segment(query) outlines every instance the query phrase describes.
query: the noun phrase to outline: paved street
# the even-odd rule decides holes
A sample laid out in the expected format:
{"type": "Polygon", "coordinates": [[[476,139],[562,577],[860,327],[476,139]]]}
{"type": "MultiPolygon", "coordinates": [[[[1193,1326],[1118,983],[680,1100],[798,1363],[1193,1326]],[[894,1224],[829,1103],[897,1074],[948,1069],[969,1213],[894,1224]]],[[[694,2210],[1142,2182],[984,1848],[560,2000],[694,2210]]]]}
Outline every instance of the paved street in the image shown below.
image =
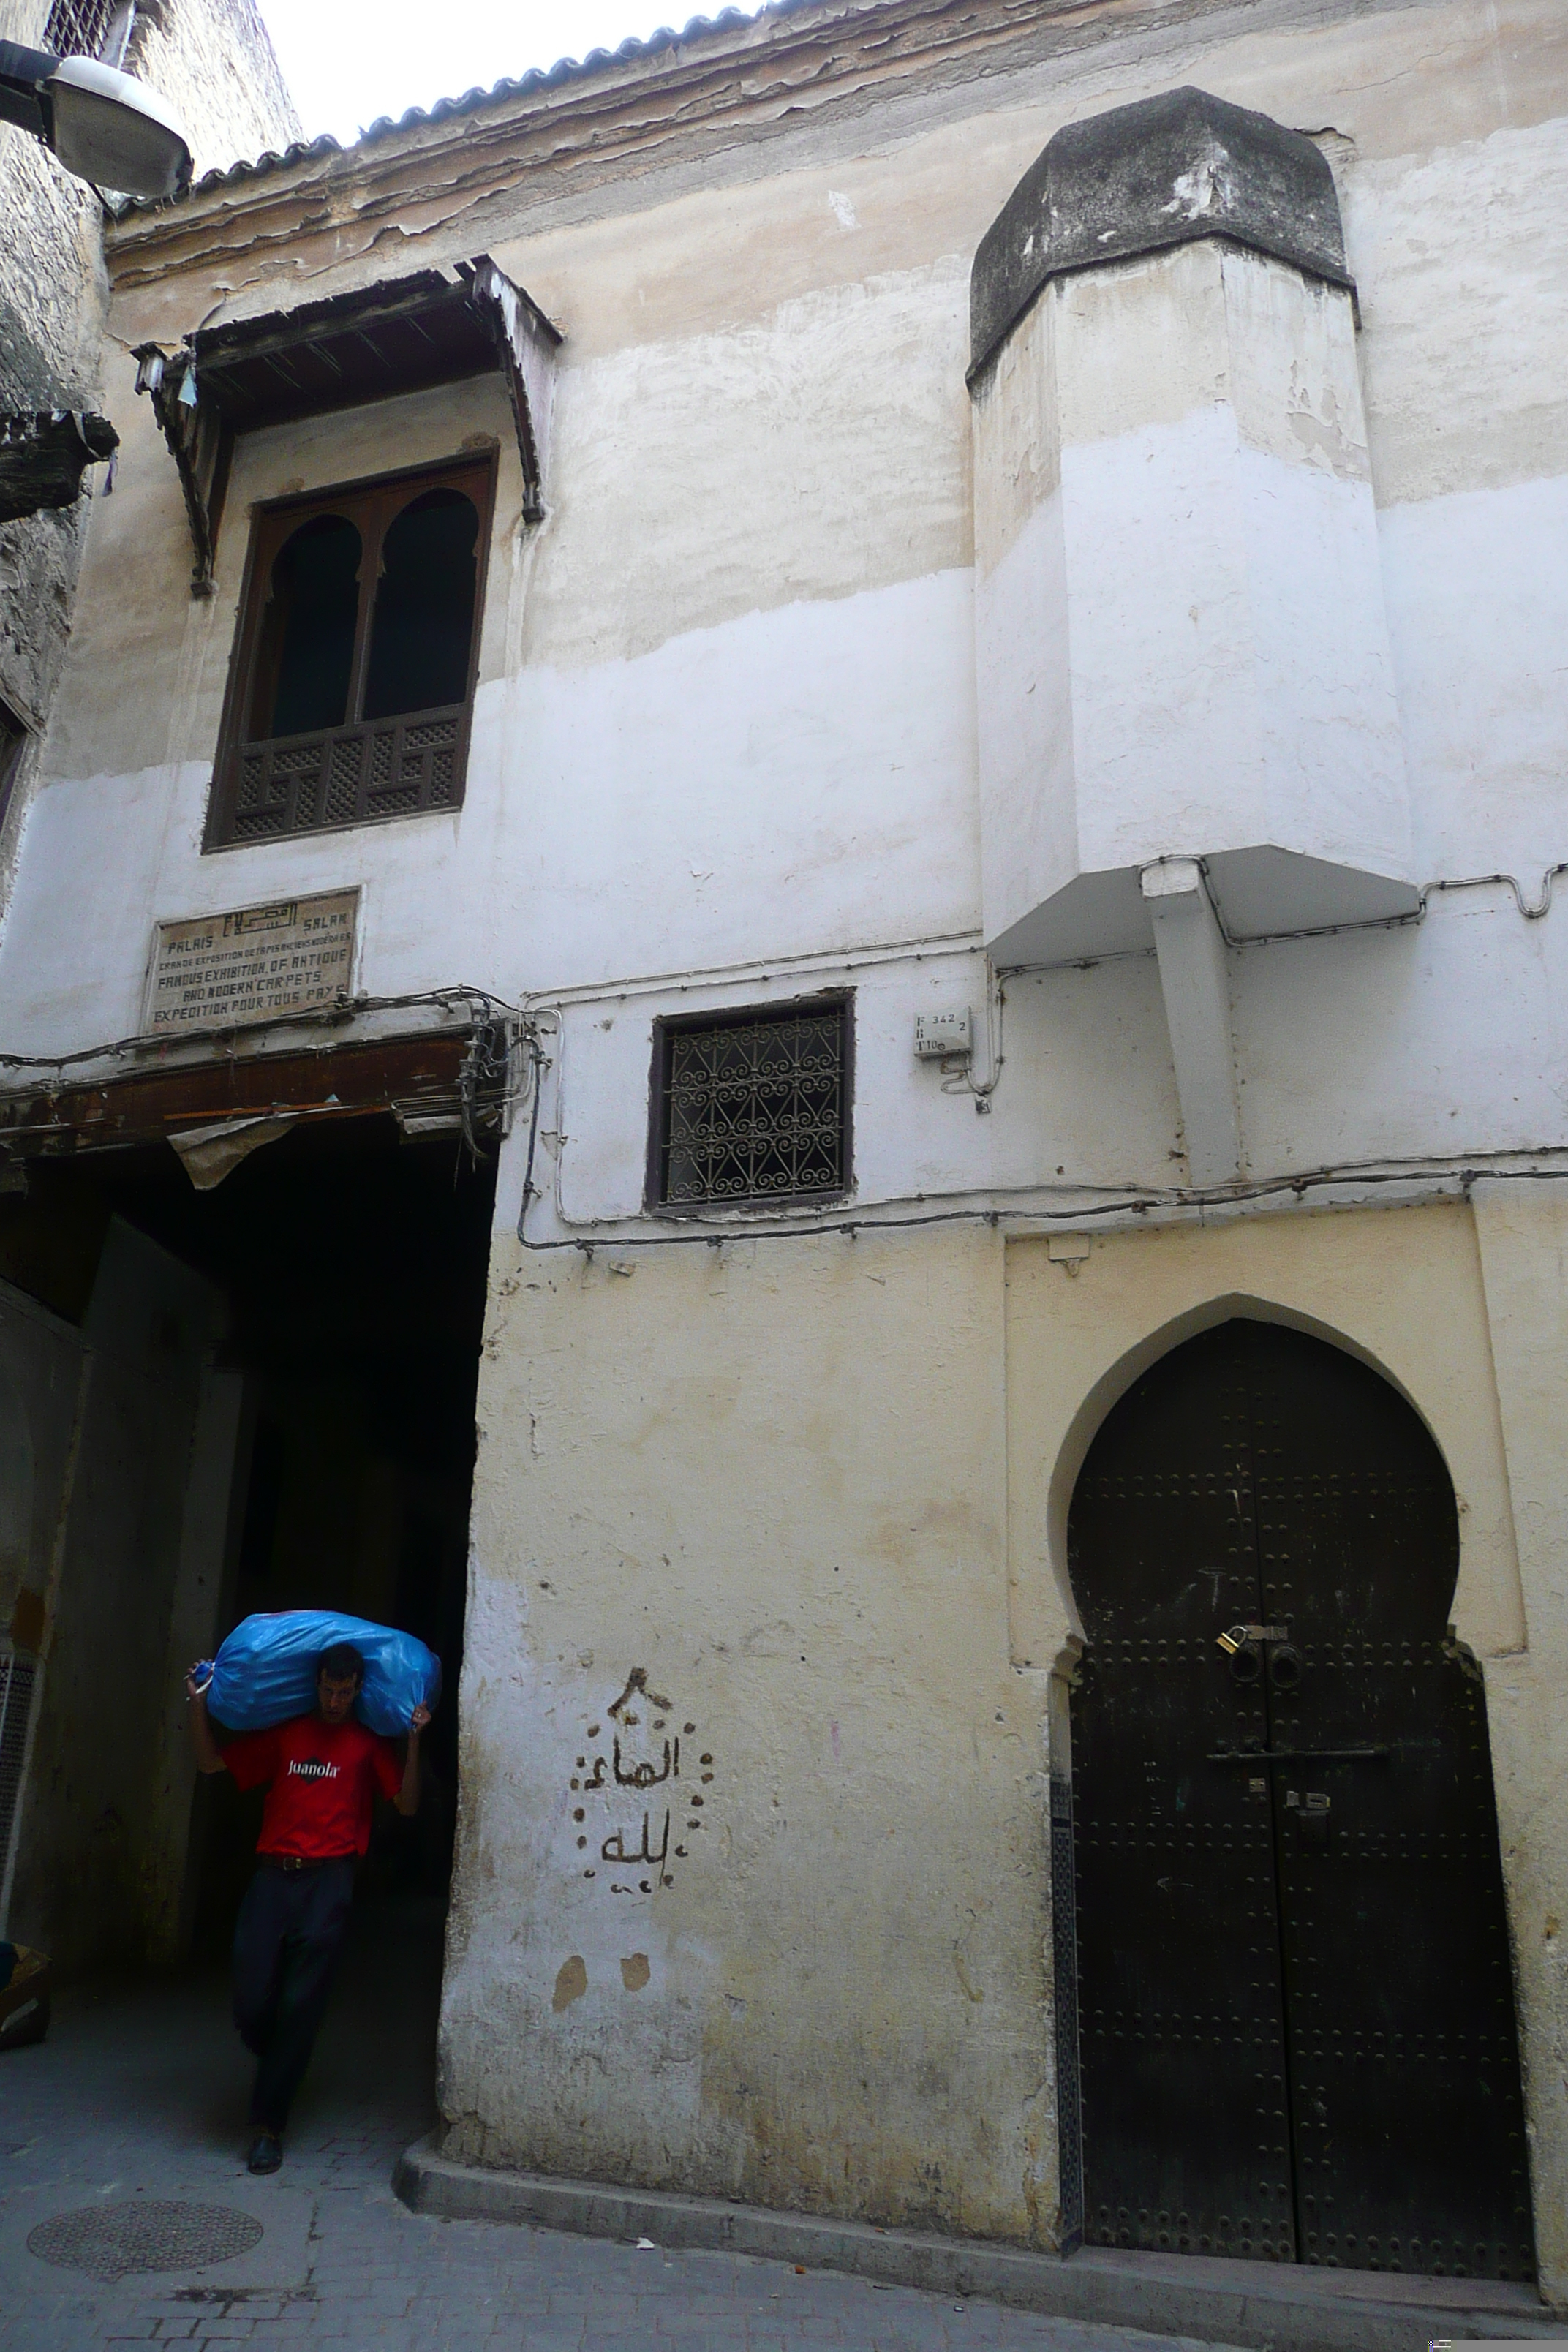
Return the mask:
{"type": "Polygon", "coordinates": [[[396,2352],[503,2345],[527,2352],[785,2352],[833,2344],[865,2352],[944,2352],[947,2347],[1016,2347],[1016,2352],[1149,2352],[1166,2340],[1051,2320],[721,2253],[668,2252],[539,2231],[415,2218],[395,2200],[388,2184],[396,2152],[430,2125],[434,2007],[440,1949],[430,1914],[395,1908],[365,1915],[299,2109],[282,2174],[253,2182],[241,2163],[246,2065],[227,2021],[221,1978],[61,1995],[48,2042],[0,2059],[0,2346],[4,2352],[169,2341],[190,2345],[334,2346],[396,2352]],[[217,2222],[256,2242],[226,2262],[98,2282],[28,2251],[27,2237],[55,2216],[153,2203],[218,2208],[217,2222]]]}

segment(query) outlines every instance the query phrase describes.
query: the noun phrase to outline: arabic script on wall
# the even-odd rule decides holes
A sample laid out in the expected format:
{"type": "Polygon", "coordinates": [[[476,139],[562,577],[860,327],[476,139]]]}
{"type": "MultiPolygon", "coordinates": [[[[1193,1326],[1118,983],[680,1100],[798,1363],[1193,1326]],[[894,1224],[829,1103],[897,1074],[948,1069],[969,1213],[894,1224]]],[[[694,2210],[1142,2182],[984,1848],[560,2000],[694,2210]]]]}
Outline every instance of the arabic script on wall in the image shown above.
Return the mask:
{"type": "Polygon", "coordinates": [[[675,1864],[690,1857],[692,1841],[706,1826],[707,1792],[714,1780],[713,1755],[700,1748],[697,1724],[679,1720],[672,1700],[648,1689],[647,1669],[635,1666],[618,1697],[587,1727],[584,1750],[577,1755],[570,1786],[575,1842],[584,1879],[604,1881],[615,1895],[646,1894],[675,1885],[675,1864]]]}

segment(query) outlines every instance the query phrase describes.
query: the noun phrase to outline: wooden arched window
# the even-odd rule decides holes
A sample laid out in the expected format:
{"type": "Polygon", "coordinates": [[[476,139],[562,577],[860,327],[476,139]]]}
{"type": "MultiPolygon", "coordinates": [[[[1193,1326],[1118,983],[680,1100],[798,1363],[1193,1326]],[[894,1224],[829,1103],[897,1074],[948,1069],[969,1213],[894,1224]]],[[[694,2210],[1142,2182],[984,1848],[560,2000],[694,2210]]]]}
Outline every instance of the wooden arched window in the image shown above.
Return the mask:
{"type": "Polygon", "coordinates": [[[493,464],[487,458],[267,507],[257,513],[205,844],[209,849],[456,806],[462,801],[492,488],[493,464]]]}

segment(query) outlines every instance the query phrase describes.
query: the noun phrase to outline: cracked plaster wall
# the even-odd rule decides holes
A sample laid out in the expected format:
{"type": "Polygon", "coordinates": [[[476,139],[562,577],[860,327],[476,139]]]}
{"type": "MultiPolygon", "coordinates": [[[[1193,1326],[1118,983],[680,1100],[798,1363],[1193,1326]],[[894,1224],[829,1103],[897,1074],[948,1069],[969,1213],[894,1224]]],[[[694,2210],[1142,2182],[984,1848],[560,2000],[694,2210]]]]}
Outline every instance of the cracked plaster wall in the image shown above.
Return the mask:
{"type": "MultiPolygon", "coordinates": [[[[106,343],[108,285],[102,253],[102,214],[96,192],[63,171],[39,143],[10,124],[0,125],[0,412],[61,408],[105,410],[121,429],[133,396],[129,356],[117,339],[106,343]]],[[[285,144],[299,134],[299,122],[252,0],[142,0],[126,68],[170,100],[193,140],[196,172],[285,144]]],[[[103,488],[104,469],[92,467],[77,504],[0,525],[0,697],[29,731],[0,824],[0,909],[9,896],[16,850],[35,781],[37,744],[47,724],[69,639],[91,496],[103,488]]],[[[0,15],[0,35],[31,44],[41,43],[47,0],[13,0],[0,15]]]]}
{"type": "Polygon", "coordinates": [[[302,135],[300,123],[254,0],[138,0],[137,16],[125,67],[163,95],[183,122],[192,144],[195,177],[236,161],[281,150],[302,135]]]}
{"type": "MultiPolygon", "coordinates": [[[[101,345],[109,294],[101,253],[99,202],[91,190],[65,173],[41,146],[11,125],[0,124],[0,215],[7,226],[0,248],[0,411],[98,407],[101,345]]],[[[63,662],[86,531],[86,499],[68,509],[45,511],[0,525],[0,697],[32,732],[15,775],[0,838],[0,900],[5,892],[36,761],[36,743],[47,719],[63,662]]]]}

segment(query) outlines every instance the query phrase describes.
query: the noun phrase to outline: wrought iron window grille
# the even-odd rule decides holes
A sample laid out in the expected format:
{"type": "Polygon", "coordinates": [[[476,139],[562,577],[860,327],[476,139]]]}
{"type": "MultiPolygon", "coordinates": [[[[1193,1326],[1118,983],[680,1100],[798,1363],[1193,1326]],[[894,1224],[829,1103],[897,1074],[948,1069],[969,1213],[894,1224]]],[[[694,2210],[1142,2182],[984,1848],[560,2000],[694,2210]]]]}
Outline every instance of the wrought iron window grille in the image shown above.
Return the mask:
{"type": "MultiPolygon", "coordinates": [[[[133,11],[125,5],[125,0],[54,0],[44,31],[43,47],[57,56],[75,55],[96,58],[104,56],[112,28],[118,37],[113,44],[122,54],[133,11]]],[[[118,64],[119,58],[110,57],[105,61],[118,64]]]]}
{"type": "Polygon", "coordinates": [[[851,1027],[847,997],[712,1019],[660,1023],[656,1033],[656,1121],[650,1161],[649,1205],[668,1210],[814,1200],[842,1194],[849,1181],[851,1027]]]}

